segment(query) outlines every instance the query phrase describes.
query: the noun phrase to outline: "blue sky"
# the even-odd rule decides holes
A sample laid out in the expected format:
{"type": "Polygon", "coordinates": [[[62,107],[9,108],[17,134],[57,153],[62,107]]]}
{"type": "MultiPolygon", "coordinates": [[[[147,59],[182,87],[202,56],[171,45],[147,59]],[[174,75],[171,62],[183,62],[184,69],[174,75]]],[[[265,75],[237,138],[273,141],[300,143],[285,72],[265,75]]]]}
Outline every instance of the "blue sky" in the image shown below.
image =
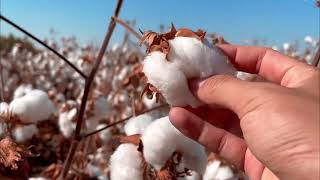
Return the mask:
{"type": "MultiPolygon", "coordinates": [[[[307,34],[319,39],[319,9],[315,8],[313,0],[206,0],[200,1],[190,0],[125,0],[120,13],[121,19],[131,20],[135,19],[137,22],[135,28],[158,30],[161,23],[167,25],[172,22],[178,27],[188,27],[194,29],[201,28],[209,32],[216,32],[225,36],[228,41],[239,44],[243,44],[245,40],[249,40],[255,38],[267,40],[268,44],[279,44],[287,41],[302,40],[307,34]]],[[[58,33],[58,35],[74,35],[79,39],[81,43],[88,42],[100,43],[102,41],[110,15],[112,15],[116,0],[4,0],[0,0],[1,4],[1,13],[15,22],[21,25],[39,37],[44,38],[49,36],[49,29],[54,28],[58,33]]],[[[113,37],[112,42],[121,41],[124,31],[119,25],[113,37]]],[[[1,33],[6,34],[10,32],[21,35],[6,24],[1,22],[1,33]]]]}

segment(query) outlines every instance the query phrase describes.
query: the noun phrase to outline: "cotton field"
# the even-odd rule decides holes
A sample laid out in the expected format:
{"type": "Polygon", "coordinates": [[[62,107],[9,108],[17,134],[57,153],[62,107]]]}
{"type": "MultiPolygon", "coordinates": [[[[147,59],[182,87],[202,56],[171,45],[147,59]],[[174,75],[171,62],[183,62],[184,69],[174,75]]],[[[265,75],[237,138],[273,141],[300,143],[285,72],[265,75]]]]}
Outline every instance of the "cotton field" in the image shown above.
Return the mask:
{"type": "MultiPolygon", "coordinates": [[[[74,37],[64,37],[60,39],[47,38],[44,42],[66,58],[75,68],[69,65],[49,49],[40,46],[30,39],[37,52],[30,51],[23,42],[17,42],[7,51],[0,51],[1,100],[0,105],[0,179],[54,180],[61,178],[65,172],[64,179],[131,180],[150,180],[154,179],[165,180],[237,180],[248,179],[244,173],[218,155],[180,133],[170,122],[168,116],[170,106],[187,106],[197,107],[202,105],[191,93],[188,87],[188,78],[203,78],[218,74],[227,74],[249,81],[264,81],[260,76],[237,71],[215,44],[228,42],[222,38],[201,30],[181,29],[171,25],[167,34],[162,35],[146,30],[141,36],[141,41],[136,39],[130,30],[123,38],[122,42],[110,44],[103,55],[95,75],[87,92],[88,80],[96,64],[100,48],[92,44],[80,44],[74,37]],[[79,126],[79,116],[83,121],[79,126]],[[166,39],[157,41],[160,36],[166,39]]],[[[304,49],[299,49],[295,43],[283,42],[282,46],[270,46],[270,48],[309,64],[312,64],[319,47],[319,40],[308,35],[302,40],[304,49]]]]}

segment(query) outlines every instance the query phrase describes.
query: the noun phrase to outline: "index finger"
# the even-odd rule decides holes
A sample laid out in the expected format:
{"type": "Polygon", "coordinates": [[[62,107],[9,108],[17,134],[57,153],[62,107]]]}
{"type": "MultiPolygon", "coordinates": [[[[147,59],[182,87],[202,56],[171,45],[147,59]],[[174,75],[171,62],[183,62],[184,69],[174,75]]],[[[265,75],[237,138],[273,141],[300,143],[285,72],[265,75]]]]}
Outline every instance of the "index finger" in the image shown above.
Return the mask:
{"type": "Polygon", "coordinates": [[[231,62],[238,70],[254,74],[258,74],[268,80],[274,82],[281,84],[282,80],[288,71],[296,67],[302,68],[306,68],[309,66],[306,64],[298,61],[294,59],[284,55],[270,48],[261,47],[245,46],[241,46],[225,44],[218,46],[228,57],[231,62]]]}

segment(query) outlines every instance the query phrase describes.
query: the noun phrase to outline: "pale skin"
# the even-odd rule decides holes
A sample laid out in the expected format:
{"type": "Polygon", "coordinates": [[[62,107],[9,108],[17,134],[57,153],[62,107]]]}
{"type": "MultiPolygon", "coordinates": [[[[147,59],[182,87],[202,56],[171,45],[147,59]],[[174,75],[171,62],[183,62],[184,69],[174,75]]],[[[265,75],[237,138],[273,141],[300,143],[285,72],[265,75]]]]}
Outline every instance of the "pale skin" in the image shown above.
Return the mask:
{"type": "Polygon", "coordinates": [[[237,69],[243,71],[260,75],[268,81],[264,82],[249,82],[240,80],[230,76],[219,75],[200,80],[194,80],[190,82],[190,88],[193,93],[205,106],[196,109],[177,107],[171,109],[169,116],[172,124],[184,134],[202,144],[210,150],[217,153],[244,171],[253,180],[262,180],[286,179],[295,180],[320,179],[319,161],[320,140],[319,136],[320,106],[319,102],[320,98],[320,71],[311,66],[293,59],[267,48],[242,46],[220,45],[221,50],[226,54],[237,69]]]}

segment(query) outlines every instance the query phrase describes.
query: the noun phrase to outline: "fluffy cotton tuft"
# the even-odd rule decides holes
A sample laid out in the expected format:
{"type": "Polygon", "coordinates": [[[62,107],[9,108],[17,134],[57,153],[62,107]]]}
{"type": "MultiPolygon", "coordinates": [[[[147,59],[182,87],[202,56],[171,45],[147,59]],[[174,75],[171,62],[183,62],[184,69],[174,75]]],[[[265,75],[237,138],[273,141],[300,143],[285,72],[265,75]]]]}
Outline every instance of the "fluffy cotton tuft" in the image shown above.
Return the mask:
{"type": "Polygon", "coordinates": [[[116,150],[113,154],[110,159],[110,174],[111,180],[127,180],[129,179],[134,180],[142,180],[143,178],[143,167],[142,154],[137,150],[137,146],[136,146],[132,144],[121,144],[116,150]]]}
{"type": "Polygon", "coordinates": [[[7,113],[8,111],[9,105],[5,102],[0,102],[0,115],[3,115],[7,113]]]}
{"type": "Polygon", "coordinates": [[[151,52],[144,60],[144,66],[143,71],[147,77],[149,82],[158,89],[170,105],[175,106],[184,106],[189,105],[196,107],[200,105],[200,103],[191,93],[188,87],[187,80],[193,78],[204,78],[212,75],[221,74],[225,74],[234,75],[236,71],[232,65],[228,62],[228,58],[216,47],[211,45],[205,39],[204,43],[197,39],[188,37],[177,37],[169,41],[170,49],[167,61],[165,54],[158,51],[151,52]]]}
{"type": "Polygon", "coordinates": [[[69,113],[67,110],[66,112],[62,112],[59,114],[59,118],[58,122],[59,128],[65,138],[66,136],[67,138],[71,136],[73,132],[76,128],[76,124],[71,121],[72,116],[69,114],[74,112],[70,111],[69,113]]]}
{"type": "Polygon", "coordinates": [[[147,126],[155,119],[149,114],[147,112],[146,114],[142,114],[138,116],[132,118],[125,124],[124,129],[125,132],[128,136],[136,134],[142,134],[147,126]]]}
{"type": "Polygon", "coordinates": [[[47,119],[55,112],[55,108],[53,104],[46,93],[44,91],[38,90],[32,90],[24,96],[19,98],[15,99],[11,102],[9,107],[13,114],[19,117],[19,118],[22,122],[29,123],[36,122],[47,119]]]}
{"type": "Polygon", "coordinates": [[[201,145],[190,139],[186,137],[182,134],[176,129],[174,127],[169,120],[168,116],[161,118],[156,120],[147,127],[143,134],[141,138],[143,143],[143,153],[146,161],[158,170],[160,170],[165,164],[167,160],[171,157],[174,152],[178,152],[182,153],[182,158],[181,162],[184,168],[189,168],[187,169],[193,170],[200,174],[203,174],[206,167],[207,161],[207,156],[204,149],[201,145]]]}
{"type": "Polygon", "coordinates": [[[13,95],[13,99],[16,99],[22,97],[28,93],[32,90],[32,85],[30,84],[22,84],[18,86],[15,90],[13,95]]]}
{"type": "Polygon", "coordinates": [[[32,138],[33,136],[34,135],[38,133],[38,128],[33,124],[29,125],[16,127],[12,130],[12,135],[16,142],[21,143],[22,143],[32,138]]]}
{"type": "Polygon", "coordinates": [[[223,165],[222,166],[221,161],[217,160],[216,160],[209,162],[206,169],[205,173],[203,177],[203,180],[237,180],[238,178],[239,177],[235,176],[232,170],[229,166],[223,165]]]}

